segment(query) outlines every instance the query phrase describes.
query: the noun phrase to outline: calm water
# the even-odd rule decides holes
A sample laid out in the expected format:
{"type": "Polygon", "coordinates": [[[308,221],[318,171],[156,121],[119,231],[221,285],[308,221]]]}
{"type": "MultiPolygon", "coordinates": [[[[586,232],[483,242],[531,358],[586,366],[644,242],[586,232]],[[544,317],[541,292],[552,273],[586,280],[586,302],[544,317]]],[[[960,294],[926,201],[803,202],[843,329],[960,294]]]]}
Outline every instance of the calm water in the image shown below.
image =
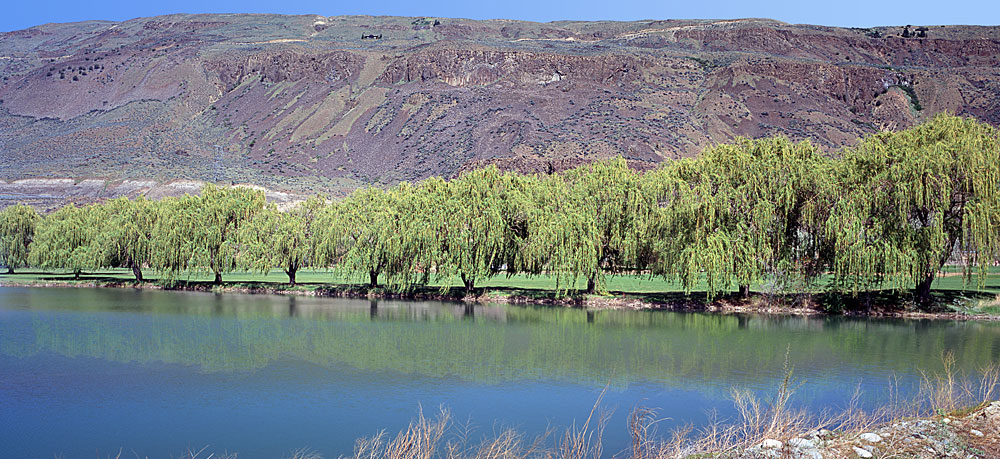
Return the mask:
{"type": "Polygon", "coordinates": [[[793,401],[808,408],[843,407],[859,386],[869,406],[885,398],[892,375],[904,394],[915,389],[919,369],[938,370],[943,351],[953,351],[963,372],[1000,359],[1000,323],[741,316],[559,309],[498,306],[468,307],[455,303],[381,301],[80,288],[0,288],[0,442],[5,457],[114,457],[121,448],[127,456],[172,457],[188,449],[239,452],[241,457],[280,457],[304,446],[329,458],[350,453],[355,439],[385,429],[392,433],[404,427],[422,405],[426,413],[446,405],[460,423],[471,426],[474,439],[511,425],[531,434],[583,422],[602,390],[608,387],[602,406],[612,413],[604,438],[609,456],[626,446],[625,415],[634,405],[650,406],[669,419],[660,424],[661,432],[684,423],[704,424],[711,409],[731,417],[730,389],[740,387],[771,395],[780,383],[786,354],[800,385],[793,401]]]}

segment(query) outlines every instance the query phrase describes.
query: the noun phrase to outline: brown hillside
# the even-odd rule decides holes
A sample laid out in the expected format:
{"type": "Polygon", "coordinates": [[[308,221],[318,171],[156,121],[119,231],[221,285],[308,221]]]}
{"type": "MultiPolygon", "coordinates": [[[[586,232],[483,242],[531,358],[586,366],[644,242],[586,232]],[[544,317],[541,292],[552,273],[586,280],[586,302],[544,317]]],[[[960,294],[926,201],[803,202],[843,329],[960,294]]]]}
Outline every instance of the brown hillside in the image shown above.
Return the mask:
{"type": "Polygon", "coordinates": [[[487,162],[524,170],[563,169],[592,159],[622,154],[638,167],[650,167],[666,159],[692,155],[707,145],[741,136],[783,134],[834,149],[874,130],[905,128],[943,109],[1000,124],[1000,27],[951,26],[850,29],[786,24],[770,20],[706,21],[570,22],[543,23],[430,18],[245,15],[176,15],[117,22],[50,24],[0,35],[0,179],[87,177],[111,180],[202,180],[256,184],[288,190],[346,190],[365,183],[386,183],[454,173],[487,162]]]}

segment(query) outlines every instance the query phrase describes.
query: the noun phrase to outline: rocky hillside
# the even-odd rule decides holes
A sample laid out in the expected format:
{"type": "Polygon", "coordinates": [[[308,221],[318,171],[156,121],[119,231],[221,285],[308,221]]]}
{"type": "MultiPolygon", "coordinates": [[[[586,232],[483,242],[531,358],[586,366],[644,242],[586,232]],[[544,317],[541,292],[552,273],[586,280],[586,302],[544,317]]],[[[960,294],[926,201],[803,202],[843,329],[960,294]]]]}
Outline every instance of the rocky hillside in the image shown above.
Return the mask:
{"type": "Polygon", "coordinates": [[[796,139],[808,138],[829,149],[848,144],[866,132],[907,127],[943,109],[1000,124],[1000,27],[939,26],[850,29],[788,24],[769,20],[705,21],[577,22],[536,23],[504,20],[480,21],[440,18],[284,16],[268,15],[175,15],[116,22],[97,21],[46,25],[0,34],[0,179],[55,178],[156,181],[189,180],[248,183],[294,191],[346,190],[365,183],[383,183],[445,175],[488,162],[523,170],[559,170],[588,160],[622,154],[638,168],[697,153],[704,146],[742,136],[784,134],[796,139]]]}

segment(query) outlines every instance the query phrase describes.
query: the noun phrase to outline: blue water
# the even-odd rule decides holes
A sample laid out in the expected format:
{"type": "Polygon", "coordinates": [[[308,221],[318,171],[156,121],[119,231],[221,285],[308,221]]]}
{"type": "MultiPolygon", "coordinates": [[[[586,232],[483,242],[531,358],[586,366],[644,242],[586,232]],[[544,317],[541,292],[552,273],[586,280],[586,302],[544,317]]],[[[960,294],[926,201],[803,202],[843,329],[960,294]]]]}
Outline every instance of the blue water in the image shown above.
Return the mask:
{"type": "Polygon", "coordinates": [[[549,428],[582,424],[603,392],[599,411],[609,416],[603,442],[608,456],[628,446],[624,418],[637,405],[655,408],[665,420],[657,425],[661,434],[683,424],[704,425],[714,410],[721,419],[733,416],[730,389],[746,388],[766,398],[780,386],[786,359],[796,381],[795,405],[815,411],[845,406],[859,388],[866,407],[884,402],[893,376],[903,397],[915,391],[919,369],[939,370],[941,353],[954,352],[962,373],[1000,359],[1000,326],[991,323],[784,317],[726,316],[656,312],[601,311],[590,315],[582,310],[412,302],[232,295],[116,289],[0,288],[0,443],[3,457],[116,457],[178,457],[187,451],[238,452],[241,457],[283,457],[302,447],[330,458],[351,453],[356,438],[403,429],[419,410],[432,417],[442,406],[450,410],[455,426],[447,435],[455,442],[467,430],[470,444],[505,427],[514,427],[534,437],[549,428]]]}

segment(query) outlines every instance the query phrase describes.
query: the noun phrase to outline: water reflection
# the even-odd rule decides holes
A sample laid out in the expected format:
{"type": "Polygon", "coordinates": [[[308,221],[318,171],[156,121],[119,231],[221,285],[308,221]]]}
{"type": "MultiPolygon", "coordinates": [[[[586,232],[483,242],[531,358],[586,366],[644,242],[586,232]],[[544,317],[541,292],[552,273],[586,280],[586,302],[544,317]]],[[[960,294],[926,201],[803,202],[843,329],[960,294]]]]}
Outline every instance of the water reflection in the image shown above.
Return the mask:
{"type": "Polygon", "coordinates": [[[707,422],[707,409],[732,414],[728,393],[735,386],[769,393],[780,383],[786,357],[801,385],[793,401],[809,408],[826,408],[847,402],[858,385],[868,394],[862,403],[877,404],[891,375],[899,377],[901,397],[913,390],[919,370],[938,370],[942,352],[954,352],[960,371],[971,371],[1000,357],[1000,324],[915,320],[861,320],[833,317],[782,317],[617,311],[473,304],[240,295],[119,289],[0,288],[0,421],[18,419],[0,432],[0,441],[9,457],[114,455],[122,445],[139,456],[167,457],[181,453],[183,445],[207,445],[253,457],[279,457],[304,446],[320,449],[326,458],[350,453],[356,437],[404,428],[419,404],[429,409],[442,402],[453,409],[457,419],[472,419],[487,431],[495,422],[515,425],[532,435],[586,418],[599,393],[610,383],[605,408],[617,409],[604,438],[610,455],[629,445],[624,427],[627,410],[640,404],[660,409],[665,418],[662,429],[707,422]]]}
{"type": "Polygon", "coordinates": [[[971,370],[998,359],[1000,351],[1000,327],[993,323],[916,320],[863,320],[835,317],[758,316],[624,311],[589,311],[577,309],[449,303],[211,294],[107,289],[0,289],[0,303],[7,309],[46,313],[22,317],[17,326],[4,321],[0,353],[22,357],[45,352],[128,362],[162,362],[195,366],[206,372],[251,370],[288,357],[330,367],[346,364],[356,368],[450,377],[483,382],[546,379],[624,384],[646,380],[678,388],[695,384],[728,388],[734,385],[757,387],[769,382],[787,357],[800,377],[823,380],[849,373],[861,377],[916,374],[920,369],[935,371],[944,351],[954,352],[962,370],[971,370]]]}

